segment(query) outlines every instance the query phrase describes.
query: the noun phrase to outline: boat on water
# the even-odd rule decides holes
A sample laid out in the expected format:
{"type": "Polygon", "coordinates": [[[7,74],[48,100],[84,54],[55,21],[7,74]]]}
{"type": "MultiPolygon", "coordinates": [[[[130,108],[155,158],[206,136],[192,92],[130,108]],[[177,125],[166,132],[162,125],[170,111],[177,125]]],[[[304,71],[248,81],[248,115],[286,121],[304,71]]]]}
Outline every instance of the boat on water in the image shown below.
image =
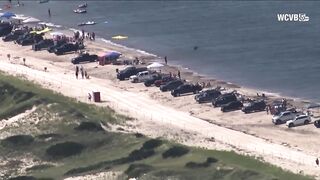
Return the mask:
{"type": "Polygon", "coordinates": [[[78,26],[92,25],[98,24],[96,22],[92,21],[86,21],[88,22],[79,23],[78,26]]]}
{"type": "Polygon", "coordinates": [[[86,8],[87,7],[87,3],[83,3],[83,4],[78,5],[78,8],[86,8]]]}
{"type": "Polygon", "coordinates": [[[39,3],[45,3],[49,2],[49,0],[39,0],[39,3]]]}
{"type": "Polygon", "coordinates": [[[85,13],[88,12],[84,9],[77,9],[73,10],[74,13],[83,14],[81,13],[85,13]]]}

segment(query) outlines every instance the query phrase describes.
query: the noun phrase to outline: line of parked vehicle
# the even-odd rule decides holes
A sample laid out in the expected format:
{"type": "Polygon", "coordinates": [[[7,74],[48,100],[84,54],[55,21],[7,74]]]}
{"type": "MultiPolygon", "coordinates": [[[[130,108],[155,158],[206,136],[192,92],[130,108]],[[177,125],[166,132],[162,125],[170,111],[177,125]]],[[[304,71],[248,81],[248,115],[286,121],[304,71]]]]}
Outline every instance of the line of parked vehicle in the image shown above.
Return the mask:
{"type": "Polygon", "coordinates": [[[260,111],[264,111],[266,107],[266,103],[262,100],[257,100],[249,102],[250,103],[243,104],[238,94],[234,92],[228,93],[222,93],[221,88],[203,90],[202,86],[198,84],[187,83],[185,80],[170,76],[169,74],[158,73],[154,71],[150,71],[145,67],[129,66],[122,70],[117,72],[117,79],[122,80],[129,79],[133,83],[143,83],[147,87],[154,86],[159,87],[160,91],[165,92],[170,91],[172,96],[176,97],[189,94],[196,94],[194,98],[196,102],[201,103],[212,103],[213,107],[220,107],[222,112],[226,112],[238,110],[241,110],[245,113],[250,113],[260,111]]]}
{"type": "Polygon", "coordinates": [[[84,47],[83,43],[75,42],[71,42],[65,37],[63,37],[55,39],[44,39],[43,36],[45,34],[37,34],[34,30],[34,32],[30,31],[30,29],[26,27],[22,27],[14,29],[12,24],[8,23],[0,23],[0,37],[1,35],[3,41],[6,42],[13,41],[18,44],[24,46],[32,45],[32,49],[35,51],[38,51],[46,49],[51,53],[55,53],[57,55],[62,55],[66,53],[73,52],[83,49],[84,49],[84,47]]]}

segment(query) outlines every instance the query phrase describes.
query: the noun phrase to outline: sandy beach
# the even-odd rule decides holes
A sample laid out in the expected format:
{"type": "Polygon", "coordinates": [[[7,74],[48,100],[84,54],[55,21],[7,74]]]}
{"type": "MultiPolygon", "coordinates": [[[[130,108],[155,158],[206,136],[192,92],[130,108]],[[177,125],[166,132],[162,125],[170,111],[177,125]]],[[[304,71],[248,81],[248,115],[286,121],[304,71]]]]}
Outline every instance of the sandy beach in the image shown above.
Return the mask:
{"type": "MultiPolygon", "coordinates": [[[[13,75],[20,76],[67,96],[73,97],[88,104],[87,94],[93,90],[101,91],[102,102],[95,105],[100,106],[108,106],[114,109],[119,113],[127,115],[136,119],[123,126],[126,131],[142,133],[152,137],[164,137],[188,145],[211,149],[228,150],[233,150],[240,153],[255,156],[275,165],[296,173],[302,173],[314,176],[319,179],[320,175],[319,170],[315,163],[319,151],[317,148],[320,144],[317,138],[320,133],[312,124],[289,129],[284,125],[274,126],[271,121],[272,116],[262,112],[248,114],[238,111],[227,113],[222,113],[219,108],[214,108],[209,104],[197,104],[192,95],[175,98],[169,93],[163,93],[154,87],[146,87],[142,84],[134,84],[129,81],[117,81],[115,70],[124,68],[124,66],[107,65],[101,66],[95,63],[82,64],[90,76],[90,79],[76,79],[74,75],[74,65],[70,63],[71,58],[77,55],[71,54],[60,56],[43,51],[36,52],[32,51],[30,46],[22,47],[11,42],[7,43],[0,41],[0,70],[13,75]],[[7,54],[11,54],[11,60],[6,59],[7,54]],[[26,65],[23,65],[22,58],[26,58],[26,65]],[[48,71],[43,71],[46,66],[48,71]]],[[[120,51],[123,55],[122,59],[131,59],[138,57],[146,64],[153,61],[164,61],[157,57],[121,47],[115,45],[89,41],[84,43],[90,53],[97,53],[109,50],[120,51]]],[[[220,86],[237,91],[249,97],[255,97],[257,90],[244,88],[218,80],[212,79],[197,75],[180,67],[182,77],[192,82],[210,82],[212,86],[220,86]]],[[[302,108],[306,102],[289,99],[289,103],[302,108]]],[[[180,68],[176,67],[165,66],[163,72],[175,72],[180,68]]],[[[271,94],[266,94],[270,101],[282,98],[271,94]]]]}

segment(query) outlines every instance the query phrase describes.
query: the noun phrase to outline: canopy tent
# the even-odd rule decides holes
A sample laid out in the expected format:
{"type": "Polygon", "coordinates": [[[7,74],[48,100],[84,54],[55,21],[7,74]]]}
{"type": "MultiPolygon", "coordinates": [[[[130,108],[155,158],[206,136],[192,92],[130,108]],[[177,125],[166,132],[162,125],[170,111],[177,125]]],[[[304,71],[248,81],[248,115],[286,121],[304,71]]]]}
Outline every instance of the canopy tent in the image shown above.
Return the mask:
{"type": "Polygon", "coordinates": [[[25,16],[21,14],[16,14],[16,16],[13,16],[12,19],[23,20],[30,18],[30,17],[25,16]]]}
{"type": "Polygon", "coordinates": [[[13,14],[15,13],[10,12],[7,12],[3,13],[0,17],[3,18],[7,18],[8,19],[17,15],[13,14]]]}
{"type": "Polygon", "coordinates": [[[164,65],[158,62],[155,62],[147,66],[148,69],[155,69],[163,67],[164,65]]]}
{"type": "Polygon", "coordinates": [[[23,19],[23,23],[36,23],[40,22],[40,20],[32,17],[31,17],[29,18],[28,18],[24,20],[23,19]]]}
{"type": "Polygon", "coordinates": [[[114,51],[112,52],[105,52],[98,55],[99,63],[101,65],[108,64],[112,63],[112,62],[117,60],[121,55],[122,54],[118,52],[114,52],[114,51]]]}

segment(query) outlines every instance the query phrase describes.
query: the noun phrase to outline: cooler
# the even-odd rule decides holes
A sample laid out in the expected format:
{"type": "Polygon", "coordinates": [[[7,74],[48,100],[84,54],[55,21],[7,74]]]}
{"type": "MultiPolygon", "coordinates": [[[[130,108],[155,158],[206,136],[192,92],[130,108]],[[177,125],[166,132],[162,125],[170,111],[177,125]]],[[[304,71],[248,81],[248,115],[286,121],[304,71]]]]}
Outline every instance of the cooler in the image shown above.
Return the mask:
{"type": "Polygon", "coordinates": [[[93,101],[96,102],[101,102],[100,92],[93,92],[95,91],[92,92],[93,96],[93,101]]]}

